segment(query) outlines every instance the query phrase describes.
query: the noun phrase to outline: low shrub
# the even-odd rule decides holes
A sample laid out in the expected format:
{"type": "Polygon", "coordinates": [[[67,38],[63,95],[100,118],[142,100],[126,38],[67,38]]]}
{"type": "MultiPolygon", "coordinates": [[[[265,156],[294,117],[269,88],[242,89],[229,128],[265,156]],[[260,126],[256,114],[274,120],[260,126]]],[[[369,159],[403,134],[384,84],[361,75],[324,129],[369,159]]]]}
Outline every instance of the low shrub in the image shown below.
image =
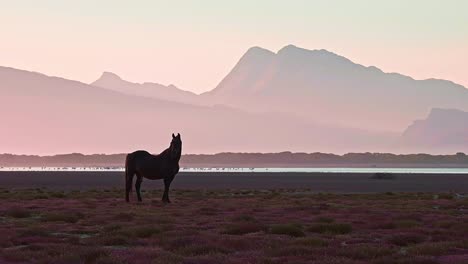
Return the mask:
{"type": "Polygon", "coordinates": [[[340,234],[346,234],[352,232],[352,227],[350,224],[344,223],[331,223],[327,224],[325,223],[323,224],[314,224],[308,227],[308,231],[316,233],[340,234]]]}
{"type": "Polygon", "coordinates": [[[293,242],[295,243],[293,244],[301,245],[309,247],[326,247],[328,246],[328,242],[327,241],[320,238],[311,237],[307,237],[305,238],[299,238],[293,242]]]}
{"type": "Polygon", "coordinates": [[[249,215],[240,215],[233,217],[233,221],[240,221],[253,222],[258,221],[255,218],[249,215]]]}
{"type": "Polygon", "coordinates": [[[327,217],[321,216],[323,217],[317,217],[315,220],[315,222],[322,223],[333,223],[335,220],[333,218],[327,217]]]}
{"type": "Polygon", "coordinates": [[[53,192],[49,194],[51,196],[49,197],[56,198],[65,198],[66,196],[64,193],[60,192],[53,192]]]}
{"type": "Polygon", "coordinates": [[[204,243],[202,244],[194,244],[188,245],[184,247],[179,248],[177,251],[178,254],[186,256],[198,256],[205,255],[224,254],[228,253],[231,251],[226,248],[215,245],[212,245],[204,243]]]}
{"type": "Polygon", "coordinates": [[[152,236],[156,234],[160,234],[162,232],[160,228],[155,226],[139,226],[141,227],[136,227],[131,229],[131,233],[135,236],[141,238],[147,238],[152,236]]]}
{"type": "Polygon", "coordinates": [[[337,251],[337,255],[346,257],[359,260],[370,260],[385,256],[392,255],[396,251],[392,249],[387,247],[376,245],[378,246],[370,245],[357,245],[359,246],[345,247],[341,248],[337,251]]]}
{"type": "Polygon", "coordinates": [[[398,228],[409,228],[416,227],[421,225],[421,222],[416,220],[399,220],[395,223],[398,228]]]}
{"type": "Polygon", "coordinates": [[[84,214],[77,212],[55,212],[51,213],[48,213],[43,216],[42,220],[48,222],[58,222],[75,223],[84,218],[84,214]]]}
{"type": "Polygon", "coordinates": [[[259,232],[264,231],[267,229],[264,225],[257,222],[249,221],[241,221],[243,222],[236,223],[232,223],[228,225],[225,227],[223,232],[224,234],[235,235],[243,235],[245,234],[259,232]]]}
{"type": "Polygon", "coordinates": [[[452,194],[448,193],[440,193],[442,194],[438,194],[438,199],[445,199],[450,200],[454,199],[454,196],[452,194]]]}
{"type": "Polygon", "coordinates": [[[6,215],[13,218],[27,218],[31,216],[33,214],[28,210],[23,208],[17,207],[13,207],[15,208],[11,208],[6,211],[6,215]]]}
{"type": "Polygon", "coordinates": [[[408,253],[415,255],[423,255],[436,256],[443,255],[447,253],[456,248],[461,248],[468,247],[468,243],[459,242],[455,241],[450,241],[452,242],[438,242],[426,243],[412,246],[408,248],[408,253]]]}
{"type": "Polygon", "coordinates": [[[395,234],[397,235],[393,235],[387,240],[391,243],[398,246],[407,246],[413,244],[418,244],[424,242],[426,239],[426,237],[420,234],[395,234]]]}
{"type": "Polygon", "coordinates": [[[314,253],[312,248],[307,246],[301,245],[287,245],[279,248],[271,251],[270,255],[273,256],[278,257],[299,256],[310,256],[314,253]]]}
{"type": "Polygon", "coordinates": [[[302,226],[295,224],[279,224],[277,225],[272,225],[270,229],[270,233],[274,234],[287,235],[293,237],[300,237],[305,236],[302,226]]]}

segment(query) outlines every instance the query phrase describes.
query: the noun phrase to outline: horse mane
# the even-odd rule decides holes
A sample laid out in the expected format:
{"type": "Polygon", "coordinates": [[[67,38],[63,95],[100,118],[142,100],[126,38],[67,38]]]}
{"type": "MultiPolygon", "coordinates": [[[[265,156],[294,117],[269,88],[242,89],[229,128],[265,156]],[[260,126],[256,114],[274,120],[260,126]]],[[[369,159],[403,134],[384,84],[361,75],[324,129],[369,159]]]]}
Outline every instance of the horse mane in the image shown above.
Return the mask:
{"type": "Polygon", "coordinates": [[[171,161],[179,162],[181,157],[181,151],[178,152],[178,156],[176,157],[174,158],[176,159],[171,159],[171,155],[170,150],[171,150],[171,146],[169,146],[169,147],[162,151],[158,156],[159,156],[164,159],[166,158],[171,161]]]}
{"type": "Polygon", "coordinates": [[[159,155],[163,157],[167,155],[169,155],[170,147],[167,148],[160,153],[159,155]]]}

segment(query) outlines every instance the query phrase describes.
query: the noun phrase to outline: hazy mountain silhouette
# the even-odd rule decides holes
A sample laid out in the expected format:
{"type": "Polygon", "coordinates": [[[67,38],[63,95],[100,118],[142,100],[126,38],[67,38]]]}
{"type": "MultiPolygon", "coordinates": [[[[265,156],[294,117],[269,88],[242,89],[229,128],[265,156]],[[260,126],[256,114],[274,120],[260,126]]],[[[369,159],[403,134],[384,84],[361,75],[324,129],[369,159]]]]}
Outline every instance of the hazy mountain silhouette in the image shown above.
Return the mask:
{"type": "Polygon", "coordinates": [[[190,103],[197,103],[197,95],[191,92],[182,90],[173,85],[165,86],[161,84],[155,83],[141,83],[143,84],[129,82],[121,79],[118,75],[110,72],[104,72],[99,79],[92,83],[91,85],[99,87],[105,88],[127,94],[171,101],[177,102],[190,103]]]}
{"type": "Polygon", "coordinates": [[[184,153],[210,153],[227,151],[244,152],[272,152],[285,150],[300,151],[317,151],[334,152],[386,150],[396,135],[384,133],[371,133],[366,131],[332,126],[319,125],[311,121],[275,113],[251,113],[223,106],[205,107],[125,94],[79,82],[16,69],[0,67],[0,119],[3,125],[0,131],[1,152],[26,153],[32,154],[77,152],[88,153],[115,153],[128,152],[137,149],[146,149],[156,152],[167,147],[172,132],[180,132],[184,143],[184,153]]]}
{"type": "Polygon", "coordinates": [[[166,86],[153,83],[134,83],[123,80],[115,74],[106,72],[95,82],[88,84],[0,66],[0,121],[4,125],[0,133],[0,145],[3,152],[26,153],[56,153],[60,152],[107,153],[126,152],[141,148],[157,151],[166,148],[172,132],[180,132],[183,136],[185,153],[208,153],[228,151],[236,152],[315,151],[327,152],[402,151],[406,152],[421,151],[450,153],[466,150],[466,113],[452,109],[468,110],[468,89],[448,81],[431,79],[419,81],[403,75],[383,72],[375,67],[365,67],[333,53],[323,50],[306,50],[289,45],[275,53],[258,47],[250,48],[233,69],[214,90],[200,95],[181,90],[172,85],[166,86]],[[408,127],[414,120],[421,119],[434,108],[426,120],[418,121],[408,127]]]}
{"type": "Polygon", "coordinates": [[[401,131],[415,119],[422,118],[431,108],[456,108],[468,111],[468,89],[449,81],[432,79],[426,80],[416,80],[404,75],[393,73],[385,73],[375,67],[365,67],[326,50],[307,50],[290,45],[283,48],[276,53],[257,47],[249,49],[232,70],[215,89],[202,95],[208,100],[250,110],[290,112],[316,121],[374,130],[401,131]]]}
{"type": "Polygon", "coordinates": [[[402,146],[411,149],[415,149],[425,152],[434,152],[434,150],[441,151],[468,150],[468,112],[466,112],[454,109],[442,109],[434,108],[430,113],[426,119],[416,121],[405,130],[402,136],[402,146]]]}

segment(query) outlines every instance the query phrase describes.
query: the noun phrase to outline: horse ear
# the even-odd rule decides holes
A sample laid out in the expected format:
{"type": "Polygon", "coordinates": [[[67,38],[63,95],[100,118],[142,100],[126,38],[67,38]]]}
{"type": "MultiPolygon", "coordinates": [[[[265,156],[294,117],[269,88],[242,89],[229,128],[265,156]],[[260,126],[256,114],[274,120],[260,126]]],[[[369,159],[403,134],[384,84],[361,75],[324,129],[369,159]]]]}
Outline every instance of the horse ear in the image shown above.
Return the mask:
{"type": "Polygon", "coordinates": [[[177,137],[180,138],[180,133],[179,134],[178,132],[177,137]]]}
{"type": "Polygon", "coordinates": [[[172,134],[172,138],[175,138],[175,136],[173,132],[172,134]]]}

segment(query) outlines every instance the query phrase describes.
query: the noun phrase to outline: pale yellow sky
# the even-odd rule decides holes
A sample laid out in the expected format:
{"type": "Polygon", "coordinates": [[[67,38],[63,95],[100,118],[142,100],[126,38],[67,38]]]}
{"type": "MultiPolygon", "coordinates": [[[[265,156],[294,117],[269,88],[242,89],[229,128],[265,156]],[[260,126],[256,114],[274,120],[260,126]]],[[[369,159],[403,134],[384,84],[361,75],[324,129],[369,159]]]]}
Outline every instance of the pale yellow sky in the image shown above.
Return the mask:
{"type": "Polygon", "coordinates": [[[326,49],[344,56],[360,64],[376,66],[387,72],[397,72],[412,76],[417,79],[436,78],[448,79],[468,87],[468,15],[468,1],[458,0],[414,0],[410,1],[340,0],[296,0],[284,1],[266,0],[254,1],[240,0],[234,1],[194,0],[156,1],[142,0],[136,1],[84,0],[80,1],[48,0],[39,1],[29,0],[0,0],[0,65],[35,71],[90,83],[98,78],[102,71],[112,71],[131,81],[140,82],[149,81],[176,85],[183,89],[199,92],[210,90],[224,77],[248,48],[252,46],[259,46],[276,51],[289,43],[308,49],[326,49]]]}

